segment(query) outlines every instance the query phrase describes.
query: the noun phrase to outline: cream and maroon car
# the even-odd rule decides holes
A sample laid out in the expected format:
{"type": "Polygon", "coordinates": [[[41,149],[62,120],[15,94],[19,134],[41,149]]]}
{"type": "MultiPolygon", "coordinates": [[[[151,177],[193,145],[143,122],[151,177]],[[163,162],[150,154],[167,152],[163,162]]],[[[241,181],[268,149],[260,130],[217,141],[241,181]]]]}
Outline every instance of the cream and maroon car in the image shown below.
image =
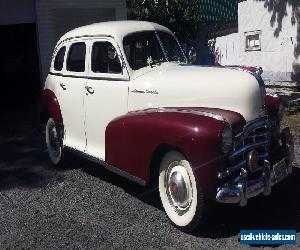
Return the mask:
{"type": "Polygon", "coordinates": [[[210,200],[225,203],[235,203],[245,207],[248,199],[258,195],[270,195],[273,186],[292,173],[293,149],[293,141],[288,128],[280,132],[280,121],[282,117],[281,100],[276,96],[266,96],[265,85],[259,75],[233,69],[189,65],[178,42],[170,30],[156,23],[132,21],[99,23],[74,29],[63,36],[56,45],[49,73],[46,80],[41,100],[43,107],[41,116],[46,125],[46,141],[51,162],[58,165],[63,163],[65,150],[71,150],[109,169],[142,185],[158,185],[162,205],[171,222],[184,231],[191,231],[202,222],[204,213],[210,200]]]}

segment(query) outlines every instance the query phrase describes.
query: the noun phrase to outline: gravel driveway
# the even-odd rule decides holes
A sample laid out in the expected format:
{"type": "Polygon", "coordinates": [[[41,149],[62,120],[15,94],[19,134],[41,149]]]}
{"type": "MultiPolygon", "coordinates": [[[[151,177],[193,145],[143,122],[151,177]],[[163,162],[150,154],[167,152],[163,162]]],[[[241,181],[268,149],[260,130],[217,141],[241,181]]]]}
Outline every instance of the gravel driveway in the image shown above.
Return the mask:
{"type": "MultiPolygon", "coordinates": [[[[300,168],[295,168],[294,176],[273,189],[271,197],[264,198],[260,197],[250,201],[247,207],[243,208],[230,205],[217,205],[211,211],[204,229],[197,232],[193,235],[186,234],[173,227],[168,221],[160,205],[157,190],[148,190],[110,173],[99,166],[74,156],[65,170],[54,168],[50,165],[43,142],[32,126],[30,114],[23,114],[2,116],[0,138],[0,248],[31,248],[35,249],[78,248],[131,248],[135,249],[150,248],[194,248],[198,249],[219,248],[241,248],[238,239],[240,229],[296,229],[299,243],[300,217],[300,168]]],[[[280,246],[287,249],[291,247],[280,246]]]]}

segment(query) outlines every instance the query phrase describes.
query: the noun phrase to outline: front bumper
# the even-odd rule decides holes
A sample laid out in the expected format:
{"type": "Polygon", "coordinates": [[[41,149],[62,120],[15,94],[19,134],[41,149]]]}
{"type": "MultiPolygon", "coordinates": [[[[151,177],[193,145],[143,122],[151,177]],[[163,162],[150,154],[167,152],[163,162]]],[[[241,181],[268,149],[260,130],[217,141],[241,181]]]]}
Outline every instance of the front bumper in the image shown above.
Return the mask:
{"type": "Polygon", "coordinates": [[[292,171],[293,166],[292,163],[294,159],[294,148],[293,144],[289,145],[285,145],[286,156],[279,161],[271,167],[269,161],[265,159],[262,175],[256,178],[257,179],[247,180],[248,173],[247,169],[243,168],[241,169],[239,178],[239,182],[237,185],[229,186],[224,186],[217,189],[216,201],[222,203],[237,203],[241,206],[246,206],[248,199],[259,195],[260,194],[266,195],[270,195],[273,186],[281,181],[287,177],[292,171]]]}

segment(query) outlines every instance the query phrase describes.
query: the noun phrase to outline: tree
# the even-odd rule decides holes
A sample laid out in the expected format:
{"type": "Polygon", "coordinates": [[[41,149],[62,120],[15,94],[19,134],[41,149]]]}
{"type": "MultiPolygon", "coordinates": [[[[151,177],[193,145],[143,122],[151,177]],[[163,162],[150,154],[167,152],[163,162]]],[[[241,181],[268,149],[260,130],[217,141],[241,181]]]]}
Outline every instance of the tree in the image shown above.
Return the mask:
{"type": "Polygon", "coordinates": [[[127,0],[128,15],[128,19],[141,20],[156,22],[163,25],[167,27],[174,32],[179,40],[183,44],[189,44],[194,41],[197,35],[201,22],[200,10],[200,6],[201,0],[127,0]]]}
{"type": "Polygon", "coordinates": [[[152,21],[164,25],[174,32],[176,36],[187,52],[188,48],[194,46],[197,56],[196,64],[202,64],[210,51],[206,46],[210,29],[222,28],[225,23],[232,22],[237,22],[237,18],[238,4],[237,0],[167,0],[127,0],[128,19],[152,21]]]}

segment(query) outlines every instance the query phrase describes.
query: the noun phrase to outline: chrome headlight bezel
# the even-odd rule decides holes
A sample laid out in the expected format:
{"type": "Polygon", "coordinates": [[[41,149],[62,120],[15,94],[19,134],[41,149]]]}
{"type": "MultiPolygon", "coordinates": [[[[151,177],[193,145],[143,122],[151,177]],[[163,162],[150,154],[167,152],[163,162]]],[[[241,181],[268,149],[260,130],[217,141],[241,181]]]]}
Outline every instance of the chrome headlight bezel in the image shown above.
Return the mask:
{"type": "Polygon", "coordinates": [[[222,152],[226,154],[230,152],[232,150],[233,146],[233,135],[231,127],[228,124],[224,126],[221,136],[221,141],[222,145],[221,146],[222,152]]]}

